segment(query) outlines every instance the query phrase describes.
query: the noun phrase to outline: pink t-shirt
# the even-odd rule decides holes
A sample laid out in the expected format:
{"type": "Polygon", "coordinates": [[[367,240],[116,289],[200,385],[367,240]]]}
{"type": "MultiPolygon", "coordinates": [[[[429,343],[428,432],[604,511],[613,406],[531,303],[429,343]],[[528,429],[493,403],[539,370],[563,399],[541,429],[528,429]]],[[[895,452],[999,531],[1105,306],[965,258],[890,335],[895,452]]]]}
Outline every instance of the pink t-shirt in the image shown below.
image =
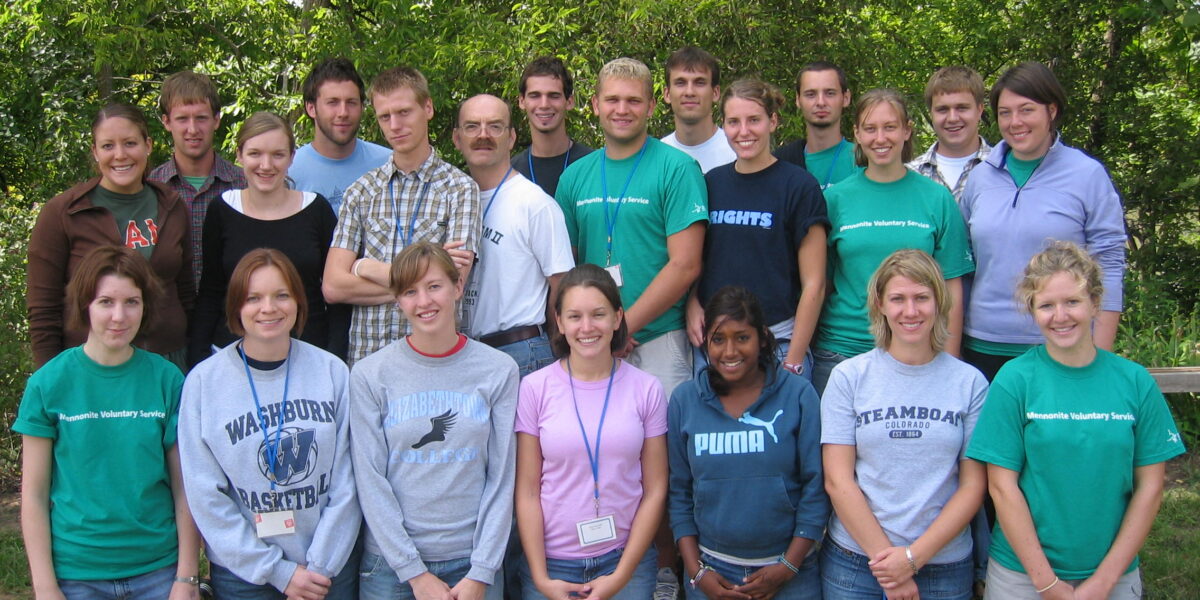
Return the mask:
{"type": "MultiPolygon", "coordinates": [[[[602,434],[599,465],[600,516],[613,515],[618,536],[614,541],[581,547],[576,528],[577,522],[596,518],[592,471],[572,401],[571,383],[560,361],[525,377],[521,382],[515,430],[539,438],[542,455],[541,502],[543,512],[546,556],[558,559],[592,558],[624,546],[642,496],[640,457],[644,439],[662,435],[667,432],[666,403],[661,385],[655,377],[621,361],[616,372],[602,434]]],[[[594,453],[597,429],[604,403],[608,379],[592,382],[574,381],[580,416],[594,453]]]]}

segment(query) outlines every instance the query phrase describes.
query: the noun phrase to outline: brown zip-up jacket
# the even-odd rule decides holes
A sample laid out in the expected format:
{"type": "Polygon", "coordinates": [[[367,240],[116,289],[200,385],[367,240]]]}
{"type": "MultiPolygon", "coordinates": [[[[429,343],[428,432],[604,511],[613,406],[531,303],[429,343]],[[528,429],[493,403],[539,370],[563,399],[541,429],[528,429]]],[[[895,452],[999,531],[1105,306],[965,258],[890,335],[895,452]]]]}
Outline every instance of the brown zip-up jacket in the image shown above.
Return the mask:
{"type": "MultiPolygon", "coordinates": [[[[87,328],[67,330],[65,294],[67,283],[82,259],[95,247],[103,245],[123,245],[114,218],[107,209],[92,205],[91,193],[101,181],[98,176],[71,188],[47,202],[39,213],[29,241],[26,297],[35,370],[66,348],[81,344],[87,337],[87,328]]],[[[144,324],[134,345],[161,355],[185,348],[188,317],[195,297],[194,280],[191,273],[190,225],[186,207],[166,185],[146,180],[158,198],[158,238],[150,259],[151,266],[162,282],[164,294],[155,323],[144,324]]]]}

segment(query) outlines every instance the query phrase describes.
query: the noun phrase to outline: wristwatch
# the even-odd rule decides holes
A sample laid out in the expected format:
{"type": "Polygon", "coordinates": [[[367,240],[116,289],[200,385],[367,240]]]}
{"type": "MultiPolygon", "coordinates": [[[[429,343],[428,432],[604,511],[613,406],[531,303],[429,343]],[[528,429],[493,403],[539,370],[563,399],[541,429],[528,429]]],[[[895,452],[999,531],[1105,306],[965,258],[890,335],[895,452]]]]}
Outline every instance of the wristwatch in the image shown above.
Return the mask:
{"type": "Polygon", "coordinates": [[[201,582],[200,578],[197,576],[177,577],[173,578],[175,582],[198,586],[201,582]]]}

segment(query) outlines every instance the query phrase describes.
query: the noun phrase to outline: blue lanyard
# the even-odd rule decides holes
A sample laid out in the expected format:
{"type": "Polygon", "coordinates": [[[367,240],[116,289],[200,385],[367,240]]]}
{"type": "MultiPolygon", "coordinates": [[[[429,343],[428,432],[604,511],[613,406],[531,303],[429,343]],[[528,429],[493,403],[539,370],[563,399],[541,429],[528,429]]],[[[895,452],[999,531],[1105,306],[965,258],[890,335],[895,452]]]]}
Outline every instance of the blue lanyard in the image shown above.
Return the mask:
{"type": "MultiPolygon", "coordinates": [[[[845,139],[841,138],[836,146],[836,148],[831,162],[828,168],[824,183],[821,184],[821,189],[823,190],[829,186],[835,166],[842,150],[845,139]]],[[[809,156],[809,152],[805,151],[805,157],[809,156]]]]}
{"type": "Polygon", "coordinates": [[[580,415],[576,397],[569,356],[566,361],[573,403],[590,464],[594,483],[594,502],[597,519],[599,515],[599,463],[601,435],[611,394],[612,387],[618,360],[614,358],[607,385],[604,403],[597,430],[596,439],[596,450],[594,456],[580,415]]]}
{"type": "MultiPolygon", "coordinates": [[[[537,183],[536,174],[535,176],[532,149],[532,145],[529,149],[527,156],[528,166],[531,182],[535,184],[537,183]]],[[[562,170],[563,173],[567,167],[571,149],[573,145],[573,141],[570,140],[567,151],[564,155],[562,170]]]]}
{"type": "Polygon", "coordinates": [[[396,232],[401,242],[403,247],[407,247],[411,242],[415,232],[415,223],[430,186],[431,182],[425,182],[422,187],[416,205],[411,213],[407,236],[400,230],[399,213],[394,194],[394,176],[388,182],[389,197],[395,221],[396,232]]]}
{"type": "Polygon", "coordinates": [[[493,192],[483,212],[483,222],[485,222],[488,214],[501,188],[507,180],[513,169],[511,165],[493,192]]]}
{"type": "Polygon", "coordinates": [[[276,472],[281,434],[284,422],[284,416],[287,411],[291,364],[290,355],[290,342],[286,361],[284,389],[279,421],[276,429],[274,444],[271,443],[270,436],[268,432],[268,422],[267,415],[261,406],[260,401],[244,350],[239,343],[238,350],[242,359],[249,385],[256,408],[264,438],[264,443],[269,463],[269,470],[268,477],[272,492],[276,486],[276,472]]]}
{"type": "Polygon", "coordinates": [[[607,232],[606,249],[606,266],[611,266],[612,262],[613,234],[621,206],[623,205],[630,183],[650,142],[646,141],[638,153],[632,168],[629,173],[622,189],[620,196],[617,200],[617,206],[610,217],[608,206],[608,189],[606,175],[606,165],[607,159],[605,150],[601,148],[600,175],[602,186],[602,208],[604,213],[607,232]]]}

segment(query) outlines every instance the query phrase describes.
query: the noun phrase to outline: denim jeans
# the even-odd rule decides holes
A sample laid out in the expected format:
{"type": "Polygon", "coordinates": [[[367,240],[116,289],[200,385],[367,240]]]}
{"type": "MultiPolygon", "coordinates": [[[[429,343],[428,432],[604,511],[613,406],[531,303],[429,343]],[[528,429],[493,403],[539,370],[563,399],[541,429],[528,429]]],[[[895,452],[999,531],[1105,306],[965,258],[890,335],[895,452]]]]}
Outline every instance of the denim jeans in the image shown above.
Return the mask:
{"type": "MultiPolygon", "coordinates": [[[[821,580],[818,565],[818,554],[812,552],[799,566],[799,573],[781,587],[773,596],[773,600],[821,600],[822,596],[821,580]]],[[[701,553],[703,562],[732,584],[740,585],[747,576],[761,568],[741,566],[723,561],[705,553],[701,553]]],[[[702,591],[685,584],[686,600],[706,600],[702,591]]]]}
{"type": "MultiPolygon", "coordinates": [[[[359,582],[360,600],[415,600],[415,595],[410,584],[406,581],[400,581],[395,572],[383,557],[369,552],[363,552],[359,582]]],[[[452,588],[464,578],[471,568],[470,557],[443,561],[425,561],[425,566],[428,572],[436,576],[452,588]]],[[[486,587],[484,600],[503,600],[503,575],[498,571],[492,584],[486,587]]]]}
{"type": "MultiPolygon", "coordinates": [[[[821,552],[821,575],[825,600],[879,600],[884,598],[884,592],[871,572],[867,557],[845,549],[826,537],[821,552]]],[[[968,556],[959,561],[943,564],[927,564],[914,576],[921,598],[944,600],[970,600],[973,592],[973,558],[968,556]]]]}
{"type": "MultiPolygon", "coordinates": [[[[693,347],[694,360],[695,368],[694,373],[698,377],[708,365],[707,357],[700,347],[693,347]]],[[[802,362],[804,366],[803,371],[801,375],[812,382],[813,364],[813,358],[811,350],[806,353],[802,362]]],[[[775,355],[778,362],[783,363],[790,348],[790,340],[778,340],[775,355]]]]}
{"type": "MultiPolygon", "coordinates": [[[[561,580],[573,583],[585,583],[603,575],[612,574],[617,567],[625,548],[619,548],[597,557],[581,559],[546,559],[548,576],[553,580],[561,580]]],[[[653,595],[655,584],[657,554],[652,544],[636,567],[630,580],[620,591],[606,600],[649,600],[653,595]]],[[[548,600],[535,585],[526,559],[522,556],[521,565],[521,572],[523,600],[548,600]]]]}
{"type": "MultiPolygon", "coordinates": [[[[210,565],[211,576],[215,596],[220,600],[285,600],[285,595],[270,584],[254,584],[244,580],[225,567],[214,563],[210,565]]],[[[355,600],[358,595],[357,573],[361,556],[361,543],[355,547],[341,571],[334,578],[325,600],[355,600]]]]}
{"type": "Polygon", "coordinates": [[[551,345],[544,332],[538,336],[504,345],[497,348],[510,356],[518,365],[520,378],[551,364],[555,361],[551,345]]]}
{"type": "Polygon", "coordinates": [[[812,380],[813,385],[819,396],[823,395],[824,391],[834,367],[851,357],[832,351],[821,349],[815,349],[811,352],[813,357],[812,380]]]}
{"type": "Polygon", "coordinates": [[[126,578],[105,580],[58,580],[59,588],[67,600],[161,600],[168,597],[174,582],[177,565],[172,564],[147,573],[126,578]]]}

